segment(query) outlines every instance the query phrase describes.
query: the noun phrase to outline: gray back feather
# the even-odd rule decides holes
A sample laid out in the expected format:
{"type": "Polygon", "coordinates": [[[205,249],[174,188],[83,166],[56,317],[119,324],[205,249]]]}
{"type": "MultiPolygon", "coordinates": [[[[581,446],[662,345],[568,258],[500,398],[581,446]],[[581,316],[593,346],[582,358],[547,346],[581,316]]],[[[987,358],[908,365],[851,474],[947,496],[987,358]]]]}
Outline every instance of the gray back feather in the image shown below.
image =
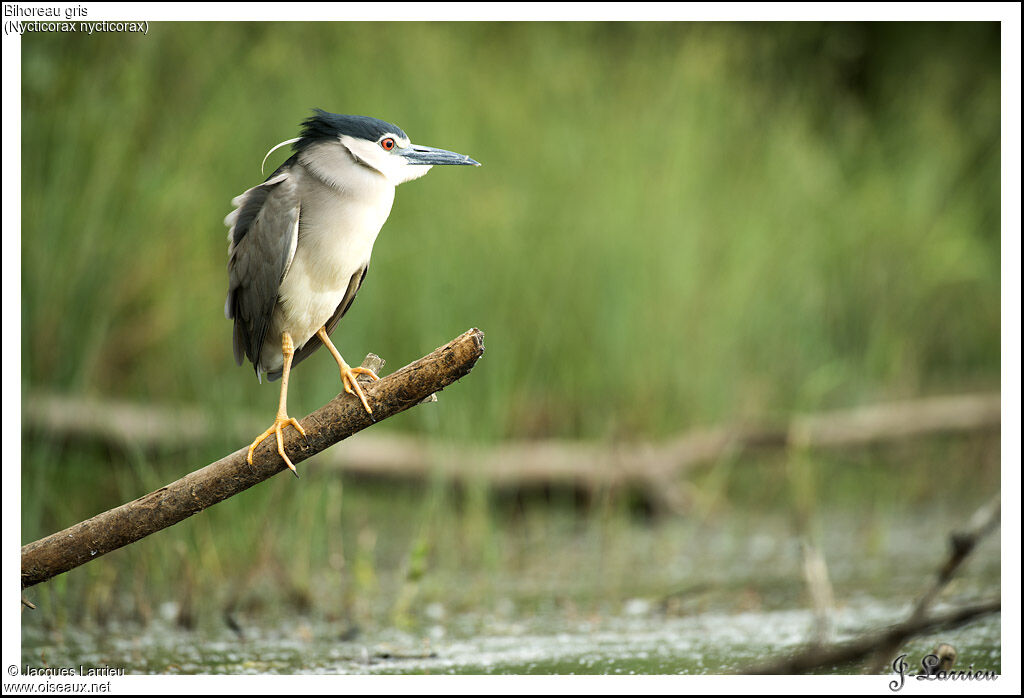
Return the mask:
{"type": "Polygon", "coordinates": [[[288,162],[263,183],[249,190],[234,200],[238,208],[224,220],[231,228],[229,234],[229,288],[225,304],[225,317],[234,320],[233,345],[236,363],[242,365],[244,355],[252,362],[259,376],[259,358],[278,298],[279,288],[294,254],[300,213],[300,205],[294,179],[289,177],[288,162]]]}

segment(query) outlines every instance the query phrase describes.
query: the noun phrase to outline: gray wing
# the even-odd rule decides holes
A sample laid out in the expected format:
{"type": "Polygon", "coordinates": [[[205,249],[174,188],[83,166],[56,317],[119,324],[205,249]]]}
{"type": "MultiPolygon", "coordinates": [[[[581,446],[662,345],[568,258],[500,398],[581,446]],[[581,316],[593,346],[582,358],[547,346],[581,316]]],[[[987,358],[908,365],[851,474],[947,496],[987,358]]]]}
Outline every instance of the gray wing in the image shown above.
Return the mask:
{"type": "MultiPolygon", "coordinates": [[[[345,315],[355,298],[365,278],[368,268],[368,264],[359,270],[352,276],[344,297],[335,312],[326,324],[325,328],[328,335],[331,334],[341,319],[345,315]]],[[[317,335],[313,335],[303,346],[296,351],[292,363],[293,367],[316,351],[323,343],[317,335]]],[[[283,374],[281,370],[267,372],[267,376],[270,381],[276,381],[283,374]]]]}
{"type": "Polygon", "coordinates": [[[233,339],[234,358],[240,366],[245,355],[253,363],[258,377],[260,354],[278,297],[280,285],[293,259],[297,241],[300,213],[300,203],[296,190],[294,178],[289,176],[289,162],[285,164],[264,183],[248,190],[232,201],[238,208],[225,218],[225,224],[230,226],[228,271],[229,288],[225,304],[225,317],[234,320],[233,339]]]}

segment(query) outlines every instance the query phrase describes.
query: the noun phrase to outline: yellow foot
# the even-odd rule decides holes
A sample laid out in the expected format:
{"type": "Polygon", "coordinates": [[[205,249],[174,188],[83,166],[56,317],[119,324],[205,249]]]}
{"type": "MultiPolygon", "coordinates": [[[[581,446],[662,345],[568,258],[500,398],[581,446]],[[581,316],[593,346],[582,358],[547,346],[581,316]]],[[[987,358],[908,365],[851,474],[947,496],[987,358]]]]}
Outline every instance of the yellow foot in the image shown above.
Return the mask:
{"type": "Polygon", "coordinates": [[[286,464],[296,476],[298,476],[296,468],[286,454],[283,445],[282,428],[290,424],[305,438],[306,435],[304,430],[297,420],[289,417],[285,414],[279,413],[275,419],[274,424],[270,427],[253,441],[248,450],[247,462],[252,466],[254,449],[264,440],[272,434],[276,434],[277,448],[278,452],[286,464]]]}
{"type": "Polygon", "coordinates": [[[360,386],[357,381],[357,374],[362,374],[370,376],[373,381],[379,380],[378,376],[371,370],[363,367],[350,367],[346,365],[341,368],[340,374],[343,382],[345,392],[356,395],[359,398],[367,412],[372,415],[372,411],[360,386]]]}

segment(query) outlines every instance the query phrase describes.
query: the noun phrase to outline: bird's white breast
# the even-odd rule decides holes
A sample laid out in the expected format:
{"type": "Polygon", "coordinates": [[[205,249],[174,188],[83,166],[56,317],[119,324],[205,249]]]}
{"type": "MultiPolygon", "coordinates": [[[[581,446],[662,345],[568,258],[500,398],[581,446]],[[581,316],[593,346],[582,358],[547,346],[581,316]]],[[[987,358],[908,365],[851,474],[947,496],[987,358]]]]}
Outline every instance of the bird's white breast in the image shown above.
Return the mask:
{"type": "MultiPolygon", "coordinates": [[[[379,174],[359,165],[349,165],[344,174],[344,187],[304,167],[297,167],[295,174],[302,178],[299,189],[302,193],[298,239],[295,254],[281,285],[269,337],[280,337],[282,332],[289,332],[297,349],[306,343],[333,315],[344,297],[353,276],[369,263],[374,242],[389,214],[394,200],[394,186],[379,174]]],[[[279,343],[270,340],[265,346],[261,363],[270,371],[282,365],[279,343]]]]}

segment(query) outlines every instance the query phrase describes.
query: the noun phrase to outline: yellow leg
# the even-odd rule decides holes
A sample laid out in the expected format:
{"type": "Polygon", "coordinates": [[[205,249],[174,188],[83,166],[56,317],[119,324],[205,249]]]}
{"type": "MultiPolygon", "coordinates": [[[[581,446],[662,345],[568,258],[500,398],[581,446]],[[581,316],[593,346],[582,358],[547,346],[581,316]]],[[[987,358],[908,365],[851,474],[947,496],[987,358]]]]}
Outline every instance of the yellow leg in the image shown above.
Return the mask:
{"type": "Polygon", "coordinates": [[[336,348],[330,340],[325,328],[323,327],[317,331],[317,335],[332,354],[339,366],[345,392],[356,395],[368,413],[372,414],[372,411],[360,386],[357,381],[357,374],[369,375],[374,380],[378,380],[378,376],[370,369],[359,367],[352,368],[346,363],[336,348]]]}
{"type": "Polygon", "coordinates": [[[282,336],[282,349],[284,360],[280,393],[279,408],[274,423],[265,431],[250,445],[247,458],[248,463],[252,466],[254,449],[264,440],[272,434],[276,434],[278,452],[286,464],[297,477],[297,470],[286,454],[283,445],[282,428],[290,423],[301,435],[305,436],[305,432],[301,425],[293,418],[288,417],[286,408],[288,381],[294,353],[294,346],[293,341],[289,333],[285,332],[282,336]]]}

